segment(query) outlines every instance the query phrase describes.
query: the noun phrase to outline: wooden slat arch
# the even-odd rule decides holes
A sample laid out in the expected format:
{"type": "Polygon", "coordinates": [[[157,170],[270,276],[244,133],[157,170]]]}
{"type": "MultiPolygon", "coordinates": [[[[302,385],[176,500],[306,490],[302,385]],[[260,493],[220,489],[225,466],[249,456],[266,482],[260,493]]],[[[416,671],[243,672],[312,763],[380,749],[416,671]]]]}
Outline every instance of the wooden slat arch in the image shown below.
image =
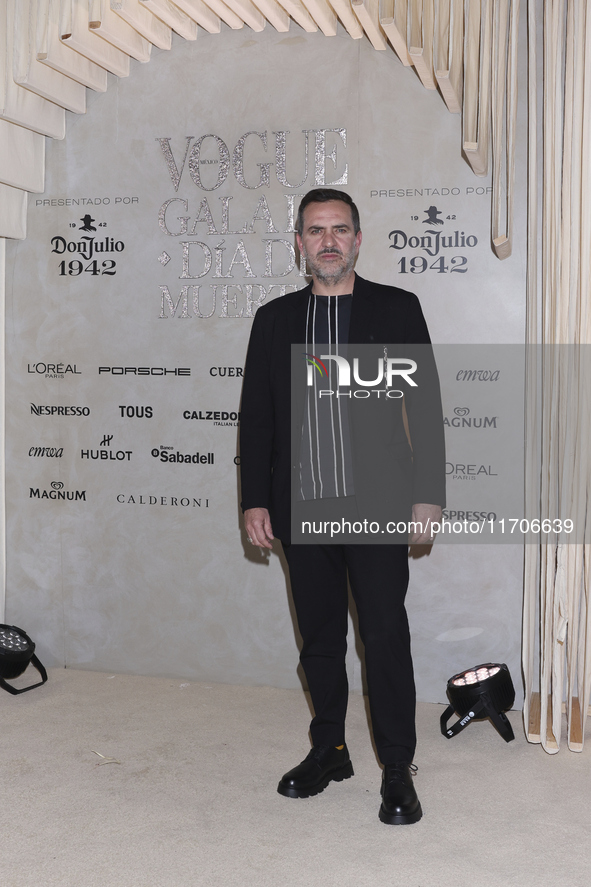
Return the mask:
{"type": "MultiPolygon", "coordinates": [[[[464,114],[464,151],[477,175],[487,175],[490,142],[492,10],[493,0],[361,0],[141,0],[0,0],[0,140],[4,139],[4,149],[0,146],[0,195],[0,237],[24,238],[22,217],[23,195],[13,195],[7,187],[37,192],[43,183],[43,151],[31,148],[35,139],[65,137],[65,113],[86,113],[85,89],[104,91],[107,87],[107,71],[120,77],[130,74],[130,57],[148,63],[152,46],[169,49],[173,31],[185,40],[195,40],[200,29],[222,36],[221,21],[233,29],[248,28],[255,33],[269,26],[282,33],[294,28],[335,36],[339,22],[352,39],[367,39],[376,50],[389,52],[395,62],[414,67],[426,88],[438,89],[450,112],[464,114]],[[27,151],[13,151],[10,146],[27,139],[14,128],[29,130],[31,145],[27,151]]],[[[504,129],[492,145],[495,170],[503,170],[503,179],[495,189],[492,219],[503,219],[502,233],[498,223],[494,234],[502,239],[502,249],[495,250],[501,259],[510,254],[513,166],[497,158],[511,156],[504,129]],[[507,203],[500,207],[500,193],[507,203]]],[[[508,122],[515,119],[517,103],[504,95],[511,79],[504,70],[496,73],[495,108],[507,106],[507,134],[513,132],[508,122]]],[[[515,57],[518,35],[514,27],[503,39],[510,44],[498,48],[497,56],[507,67],[515,57]]],[[[500,7],[517,22],[520,0],[500,0],[500,7]]]]}

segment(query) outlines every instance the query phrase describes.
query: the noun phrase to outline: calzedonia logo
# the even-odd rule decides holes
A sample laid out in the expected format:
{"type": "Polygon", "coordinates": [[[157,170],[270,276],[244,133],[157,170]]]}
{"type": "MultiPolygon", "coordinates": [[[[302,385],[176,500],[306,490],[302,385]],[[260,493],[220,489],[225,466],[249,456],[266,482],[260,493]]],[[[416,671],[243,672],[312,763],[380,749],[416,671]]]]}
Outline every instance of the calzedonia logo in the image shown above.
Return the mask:
{"type": "Polygon", "coordinates": [[[64,379],[68,374],[77,375],[82,374],[77,368],[76,364],[62,363],[58,362],[54,363],[40,362],[27,364],[27,370],[28,374],[42,375],[47,379],[64,379]]]}
{"type": "Polygon", "coordinates": [[[151,455],[164,463],[179,463],[199,465],[214,465],[214,453],[212,452],[201,454],[199,452],[188,454],[184,454],[180,452],[173,447],[167,446],[162,446],[151,449],[151,455]]]}
{"type": "Polygon", "coordinates": [[[33,499],[45,499],[57,501],[86,501],[86,491],[64,489],[64,483],[60,481],[52,481],[49,490],[43,490],[39,488],[30,488],[29,498],[33,499]]]}
{"type": "Polygon", "coordinates": [[[236,411],[202,410],[185,410],[183,413],[183,419],[190,420],[211,421],[214,426],[239,426],[240,412],[236,411]]]}

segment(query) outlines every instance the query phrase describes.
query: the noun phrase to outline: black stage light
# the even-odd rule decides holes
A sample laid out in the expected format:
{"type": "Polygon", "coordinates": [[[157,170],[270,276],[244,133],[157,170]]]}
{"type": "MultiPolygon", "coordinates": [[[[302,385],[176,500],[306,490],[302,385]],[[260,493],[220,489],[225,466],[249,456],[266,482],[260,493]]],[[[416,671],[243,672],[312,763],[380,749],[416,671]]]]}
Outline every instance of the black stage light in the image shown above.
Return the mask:
{"type": "Polygon", "coordinates": [[[47,673],[43,665],[34,654],[35,644],[23,630],[15,626],[0,624],[0,686],[13,695],[17,695],[41,685],[47,681],[47,673]],[[42,681],[20,689],[17,689],[6,683],[6,679],[13,679],[21,675],[30,663],[35,667],[42,677],[42,681]]]}
{"type": "Polygon", "coordinates": [[[446,738],[451,738],[461,731],[473,720],[482,720],[489,718],[505,741],[509,742],[515,738],[512,727],[504,712],[511,708],[515,699],[515,692],[507,664],[485,663],[455,675],[447,681],[447,695],[451,703],[440,717],[441,732],[446,738]],[[448,730],[446,723],[455,711],[461,718],[448,730]]]}

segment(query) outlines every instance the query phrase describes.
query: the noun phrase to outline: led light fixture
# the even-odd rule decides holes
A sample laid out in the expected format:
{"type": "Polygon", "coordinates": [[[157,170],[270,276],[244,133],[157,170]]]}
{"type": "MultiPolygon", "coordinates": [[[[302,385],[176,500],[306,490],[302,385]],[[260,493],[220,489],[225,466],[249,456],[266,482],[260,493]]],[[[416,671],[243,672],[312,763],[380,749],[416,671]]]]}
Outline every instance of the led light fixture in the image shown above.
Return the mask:
{"type": "Polygon", "coordinates": [[[514,732],[504,712],[511,708],[515,699],[515,690],[506,664],[486,663],[455,675],[447,681],[447,694],[451,704],[446,709],[440,717],[441,732],[447,738],[451,738],[461,731],[473,720],[490,719],[502,737],[508,742],[514,739],[514,732]],[[455,711],[461,717],[451,728],[447,727],[448,720],[455,711]]]}
{"type": "Polygon", "coordinates": [[[15,626],[0,624],[0,686],[13,695],[17,695],[41,685],[47,681],[47,673],[43,665],[34,654],[35,644],[23,630],[15,626]],[[41,676],[42,680],[29,686],[17,689],[6,683],[7,679],[13,679],[21,675],[30,663],[35,667],[41,676]]]}

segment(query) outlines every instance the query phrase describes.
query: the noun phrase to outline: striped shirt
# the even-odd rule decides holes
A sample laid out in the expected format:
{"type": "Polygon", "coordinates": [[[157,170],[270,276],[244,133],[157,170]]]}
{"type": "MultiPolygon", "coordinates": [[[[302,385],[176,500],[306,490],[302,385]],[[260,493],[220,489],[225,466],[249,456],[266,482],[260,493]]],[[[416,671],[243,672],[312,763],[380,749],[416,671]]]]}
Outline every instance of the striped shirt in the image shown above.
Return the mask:
{"type": "MultiPolygon", "coordinates": [[[[313,386],[308,388],[300,451],[300,499],[305,500],[348,497],[354,495],[348,399],[337,397],[337,369],[334,360],[323,361],[329,376],[322,375],[315,369],[313,377],[313,386]],[[332,390],[335,395],[319,397],[320,390],[332,390]]],[[[338,354],[346,358],[353,294],[334,296],[322,296],[311,294],[308,305],[306,324],[306,352],[317,357],[328,354],[338,354]]]]}

